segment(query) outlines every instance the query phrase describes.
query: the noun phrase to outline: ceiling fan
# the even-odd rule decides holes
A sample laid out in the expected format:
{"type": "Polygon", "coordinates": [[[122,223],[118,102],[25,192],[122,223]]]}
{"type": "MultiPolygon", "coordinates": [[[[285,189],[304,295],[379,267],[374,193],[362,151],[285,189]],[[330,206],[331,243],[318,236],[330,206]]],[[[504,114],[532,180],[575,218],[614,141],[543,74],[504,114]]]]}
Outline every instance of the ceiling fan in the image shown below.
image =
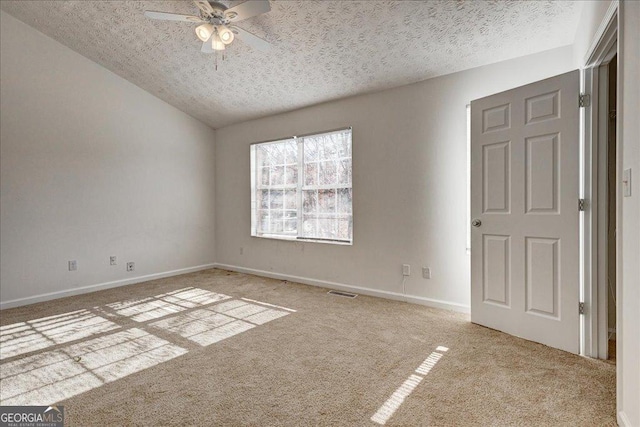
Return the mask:
{"type": "Polygon", "coordinates": [[[197,0],[193,1],[199,9],[199,16],[178,14],[154,11],[145,11],[145,16],[152,19],[189,22],[203,24],[195,28],[196,35],[203,43],[201,51],[205,53],[211,53],[225,50],[225,46],[233,42],[236,37],[251,47],[261,51],[267,51],[273,46],[265,40],[233,24],[240,21],[271,11],[269,0],[249,0],[236,6],[229,8],[223,4],[215,1],[197,0]]]}

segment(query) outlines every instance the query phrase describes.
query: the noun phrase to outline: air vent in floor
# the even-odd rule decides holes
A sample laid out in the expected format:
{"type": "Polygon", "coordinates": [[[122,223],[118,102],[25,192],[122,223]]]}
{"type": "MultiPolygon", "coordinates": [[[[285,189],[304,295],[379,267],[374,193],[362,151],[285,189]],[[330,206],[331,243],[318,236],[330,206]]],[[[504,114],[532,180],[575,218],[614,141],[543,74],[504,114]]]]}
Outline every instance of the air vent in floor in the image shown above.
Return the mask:
{"type": "Polygon", "coordinates": [[[357,297],[357,294],[355,294],[347,292],[332,290],[326,293],[339,296],[350,298],[354,298],[357,297]]]}

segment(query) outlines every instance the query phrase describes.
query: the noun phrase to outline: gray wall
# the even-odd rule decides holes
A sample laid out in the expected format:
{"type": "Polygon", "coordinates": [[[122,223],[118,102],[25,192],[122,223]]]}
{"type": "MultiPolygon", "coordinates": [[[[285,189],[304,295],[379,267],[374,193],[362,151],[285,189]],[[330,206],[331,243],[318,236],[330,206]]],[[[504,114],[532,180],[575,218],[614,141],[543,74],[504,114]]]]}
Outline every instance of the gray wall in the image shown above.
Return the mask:
{"type": "Polygon", "coordinates": [[[5,13],[0,11],[0,72],[2,81],[0,97],[1,218],[0,257],[1,261],[0,298],[4,307],[77,292],[83,287],[93,285],[113,286],[144,276],[214,263],[214,131],[203,124],[5,13]],[[125,261],[135,261],[137,270],[129,274],[125,271],[125,261]],[[69,272],[67,261],[78,260],[78,271],[69,272]],[[109,255],[118,255],[118,266],[109,266],[109,255]]]}
{"type": "Polygon", "coordinates": [[[466,251],[467,212],[466,121],[466,106],[471,100],[572,70],[573,54],[571,46],[465,71],[382,92],[350,98],[218,129],[216,133],[216,192],[217,196],[216,251],[218,263],[245,271],[253,270],[302,278],[308,283],[340,284],[359,287],[378,295],[395,296],[402,293],[401,263],[412,265],[412,274],[406,282],[406,292],[417,302],[463,310],[468,309],[470,300],[469,257],[466,251]],[[354,245],[350,246],[279,241],[250,237],[249,143],[281,137],[337,128],[353,125],[354,245]],[[421,266],[432,267],[432,280],[421,278],[421,266]]]}

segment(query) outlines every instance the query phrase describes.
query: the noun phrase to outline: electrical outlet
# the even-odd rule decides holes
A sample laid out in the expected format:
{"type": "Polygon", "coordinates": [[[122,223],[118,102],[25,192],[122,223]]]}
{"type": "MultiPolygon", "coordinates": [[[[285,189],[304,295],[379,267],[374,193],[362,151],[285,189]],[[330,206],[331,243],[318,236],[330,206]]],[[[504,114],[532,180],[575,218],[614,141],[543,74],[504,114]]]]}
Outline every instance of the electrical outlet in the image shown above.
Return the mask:
{"type": "Polygon", "coordinates": [[[408,264],[403,264],[402,267],[402,272],[403,276],[410,276],[410,265],[408,264]]]}
{"type": "Polygon", "coordinates": [[[243,256],[244,250],[244,248],[242,247],[241,246],[239,251],[241,256],[242,254],[243,256]]]}
{"type": "Polygon", "coordinates": [[[431,279],[431,271],[429,267],[423,267],[422,270],[422,275],[424,279],[431,279]]]}
{"type": "Polygon", "coordinates": [[[128,262],[126,265],[126,269],[129,273],[130,272],[135,270],[135,263],[133,262],[128,262]]]}
{"type": "Polygon", "coordinates": [[[69,271],[76,271],[77,269],[77,261],[75,260],[70,260],[68,263],[68,267],[69,271]]]}
{"type": "Polygon", "coordinates": [[[113,265],[117,265],[117,257],[115,256],[110,256],[110,265],[115,266],[113,265]]]}

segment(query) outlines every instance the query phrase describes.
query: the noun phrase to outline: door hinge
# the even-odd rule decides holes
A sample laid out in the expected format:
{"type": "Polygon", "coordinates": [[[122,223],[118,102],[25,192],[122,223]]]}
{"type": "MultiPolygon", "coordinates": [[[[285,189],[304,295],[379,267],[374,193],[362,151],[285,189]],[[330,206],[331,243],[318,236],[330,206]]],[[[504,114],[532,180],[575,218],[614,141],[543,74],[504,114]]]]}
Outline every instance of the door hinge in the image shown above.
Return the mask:
{"type": "Polygon", "coordinates": [[[580,315],[584,315],[585,313],[585,303],[583,302],[579,302],[579,313],[580,315]]]}
{"type": "Polygon", "coordinates": [[[581,93],[580,95],[579,93],[579,106],[580,108],[589,107],[590,105],[590,95],[585,93],[581,93]]]}
{"type": "Polygon", "coordinates": [[[580,198],[578,201],[578,207],[579,211],[585,211],[586,202],[585,199],[580,198]]]}

